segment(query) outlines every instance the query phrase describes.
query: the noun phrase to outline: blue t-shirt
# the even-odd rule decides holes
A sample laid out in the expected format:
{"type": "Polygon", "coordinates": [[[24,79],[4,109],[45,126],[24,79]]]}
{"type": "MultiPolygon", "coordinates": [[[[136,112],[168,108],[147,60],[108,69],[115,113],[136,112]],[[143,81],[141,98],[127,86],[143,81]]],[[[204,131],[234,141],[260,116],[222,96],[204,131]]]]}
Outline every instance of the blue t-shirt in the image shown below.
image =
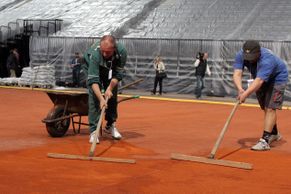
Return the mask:
{"type": "Polygon", "coordinates": [[[243,70],[245,66],[249,70],[251,74],[254,79],[257,77],[265,81],[266,82],[278,84],[282,84],[287,83],[288,79],[288,73],[286,64],[278,57],[272,53],[273,52],[266,48],[261,48],[261,55],[259,61],[255,64],[251,64],[246,61],[243,60],[243,51],[241,50],[236,54],[235,61],[234,66],[233,64],[234,69],[239,69],[243,70]]]}

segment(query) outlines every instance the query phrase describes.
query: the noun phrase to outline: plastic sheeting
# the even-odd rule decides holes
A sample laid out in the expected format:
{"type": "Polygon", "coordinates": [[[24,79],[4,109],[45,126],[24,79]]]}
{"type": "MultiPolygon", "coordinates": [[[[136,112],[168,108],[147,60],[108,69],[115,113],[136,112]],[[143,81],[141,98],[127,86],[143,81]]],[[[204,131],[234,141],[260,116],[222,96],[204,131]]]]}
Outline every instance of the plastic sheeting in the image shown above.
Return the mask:
{"type": "Polygon", "coordinates": [[[14,22],[25,19],[62,19],[64,22],[64,28],[55,35],[59,36],[92,37],[101,36],[109,32],[119,35],[118,37],[122,37],[149,38],[190,39],[235,40],[255,39],[262,40],[291,40],[291,5],[289,0],[191,0],[126,0],[122,1],[116,0],[61,0],[63,1],[55,0],[46,1],[40,0],[5,0],[0,2],[0,25],[6,25],[10,22],[14,22]]]}
{"type": "Polygon", "coordinates": [[[192,39],[241,40],[251,39],[266,40],[291,40],[290,30],[291,32],[291,6],[290,1],[286,0],[226,0],[167,0],[148,15],[148,17],[135,27],[130,29],[125,37],[133,37],[160,38],[183,39],[192,39]]]}
{"type": "MultiPolygon", "coordinates": [[[[233,67],[232,66],[236,52],[242,48],[243,41],[236,41],[232,40],[228,41],[194,40],[149,39],[119,39],[120,42],[124,44],[128,52],[128,60],[126,66],[126,76],[123,83],[127,83],[140,78],[144,78],[143,82],[133,88],[150,92],[153,87],[155,73],[153,65],[153,60],[157,55],[161,56],[165,64],[168,75],[164,82],[164,91],[169,92],[188,94],[194,94],[195,80],[193,63],[195,59],[196,54],[200,51],[209,53],[209,63],[212,75],[205,78],[206,82],[204,91],[204,95],[222,96],[235,96],[236,92],[232,80],[233,67]]],[[[82,53],[99,38],[69,38],[51,37],[47,38],[35,37],[30,40],[31,67],[49,64],[55,66],[56,74],[56,81],[67,82],[71,82],[72,76],[71,70],[68,64],[76,51],[82,53]]],[[[291,66],[291,42],[262,41],[262,46],[270,49],[288,63],[288,67],[289,73],[291,66]]],[[[251,75],[246,71],[243,78],[243,85],[247,88],[247,80],[251,75]]],[[[286,94],[289,100],[291,97],[291,86],[289,82],[286,94]]]]}
{"type": "Polygon", "coordinates": [[[146,12],[153,6],[160,1],[146,0],[126,0],[122,1],[116,0],[77,0],[52,0],[48,1],[38,0],[16,0],[14,1],[6,1],[0,3],[0,10],[2,6],[0,13],[0,25],[7,26],[9,22],[18,22],[21,28],[21,24],[20,20],[27,19],[60,19],[64,21],[63,29],[56,34],[56,36],[75,36],[82,37],[101,36],[108,32],[123,31],[123,26],[129,25],[126,22],[131,22],[135,17],[139,17],[141,13],[146,12]]]}

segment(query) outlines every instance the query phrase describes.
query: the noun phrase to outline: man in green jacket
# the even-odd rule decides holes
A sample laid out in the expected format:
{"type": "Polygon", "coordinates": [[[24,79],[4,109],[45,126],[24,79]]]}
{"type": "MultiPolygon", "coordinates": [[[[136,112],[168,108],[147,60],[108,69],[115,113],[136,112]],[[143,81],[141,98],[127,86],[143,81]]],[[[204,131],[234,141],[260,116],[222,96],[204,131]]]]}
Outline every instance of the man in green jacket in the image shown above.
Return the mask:
{"type": "MultiPolygon", "coordinates": [[[[118,82],[121,81],[124,75],[124,66],[126,62],[127,58],[127,51],[121,43],[117,43],[114,37],[110,35],[106,35],[101,38],[100,42],[95,43],[84,55],[84,59],[88,66],[88,77],[87,84],[89,91],[89,109],[88,113],[89,123],[90,137],[89,142],[93,144],[95,130],[99,119],[102,107],[106,106],[106,114],[105,119],[107,123],[104,131],[111,134],[113,138],[118,140],[122,138],[122,137],[115,125],[118,116],[117,111],[117,98],[118,82]],[[105,91],[103,96],[101,92],[102,88],[105,91]],[[110,100],[106,103],[106,97],[110,100]]],[[[97,144],[99,141],[97,138],[97,144]]]]}

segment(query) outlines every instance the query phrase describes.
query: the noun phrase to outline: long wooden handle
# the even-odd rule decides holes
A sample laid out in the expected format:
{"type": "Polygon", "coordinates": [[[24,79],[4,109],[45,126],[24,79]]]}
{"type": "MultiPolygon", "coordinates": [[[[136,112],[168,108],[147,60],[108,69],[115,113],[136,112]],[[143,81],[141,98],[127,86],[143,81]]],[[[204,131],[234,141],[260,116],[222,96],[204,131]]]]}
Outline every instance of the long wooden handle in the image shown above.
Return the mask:
{"type": "Polygon", "coordinates": [[[232,118],[235,112],[238,107],[239,103],[239,101],[237,101],[230,114],[219,136],[219,137],[216,142],[209,156],[209,158],[213,159],[215,156],[217,150],[223,138],[225,133],[232,118]]]}
{"type": "MultiPolygon", "coordinates": [[[[96,129],[96,131],[94,135],[94,140],[92,144],[91,145],[90,151],[89,153],[89,157],[93,157],[94,155],[94,151],[95,153],[97,139],[99,135],[102,121],[103,120],[103,116],[105,112],[105,107],[106,106],[102,107],[101,112],[98,123],[96,129]]],[[[108,98],[107,96],[105,100],[106,102],[107,104],[108,98]]]]}

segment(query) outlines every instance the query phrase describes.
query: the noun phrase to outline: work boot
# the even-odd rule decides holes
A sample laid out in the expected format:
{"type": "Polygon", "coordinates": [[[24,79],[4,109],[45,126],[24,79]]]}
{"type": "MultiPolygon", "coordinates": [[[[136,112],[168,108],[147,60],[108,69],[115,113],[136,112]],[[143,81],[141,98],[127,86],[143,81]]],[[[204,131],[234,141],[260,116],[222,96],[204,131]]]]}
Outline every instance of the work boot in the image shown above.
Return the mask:
{"type": "Polygon", "coordinates": [[[115,123],[112,123],[112,124],[108,126],[108,124],[105,128],[104,131],[107,133],[111,133],[112,138],[118,140],[120,140],[122,137],[115,125],[115,123]]]}
{"type": "MultiPolygon", "coordinates": [[[[95,131],[90,134],[89,143],[91,143],[91,145],[94,141],[94,138],[96,131],[95,131]]],[[[99,144],[99,140],[97,135],[97,139],[96,144],[99,144]]]]}

